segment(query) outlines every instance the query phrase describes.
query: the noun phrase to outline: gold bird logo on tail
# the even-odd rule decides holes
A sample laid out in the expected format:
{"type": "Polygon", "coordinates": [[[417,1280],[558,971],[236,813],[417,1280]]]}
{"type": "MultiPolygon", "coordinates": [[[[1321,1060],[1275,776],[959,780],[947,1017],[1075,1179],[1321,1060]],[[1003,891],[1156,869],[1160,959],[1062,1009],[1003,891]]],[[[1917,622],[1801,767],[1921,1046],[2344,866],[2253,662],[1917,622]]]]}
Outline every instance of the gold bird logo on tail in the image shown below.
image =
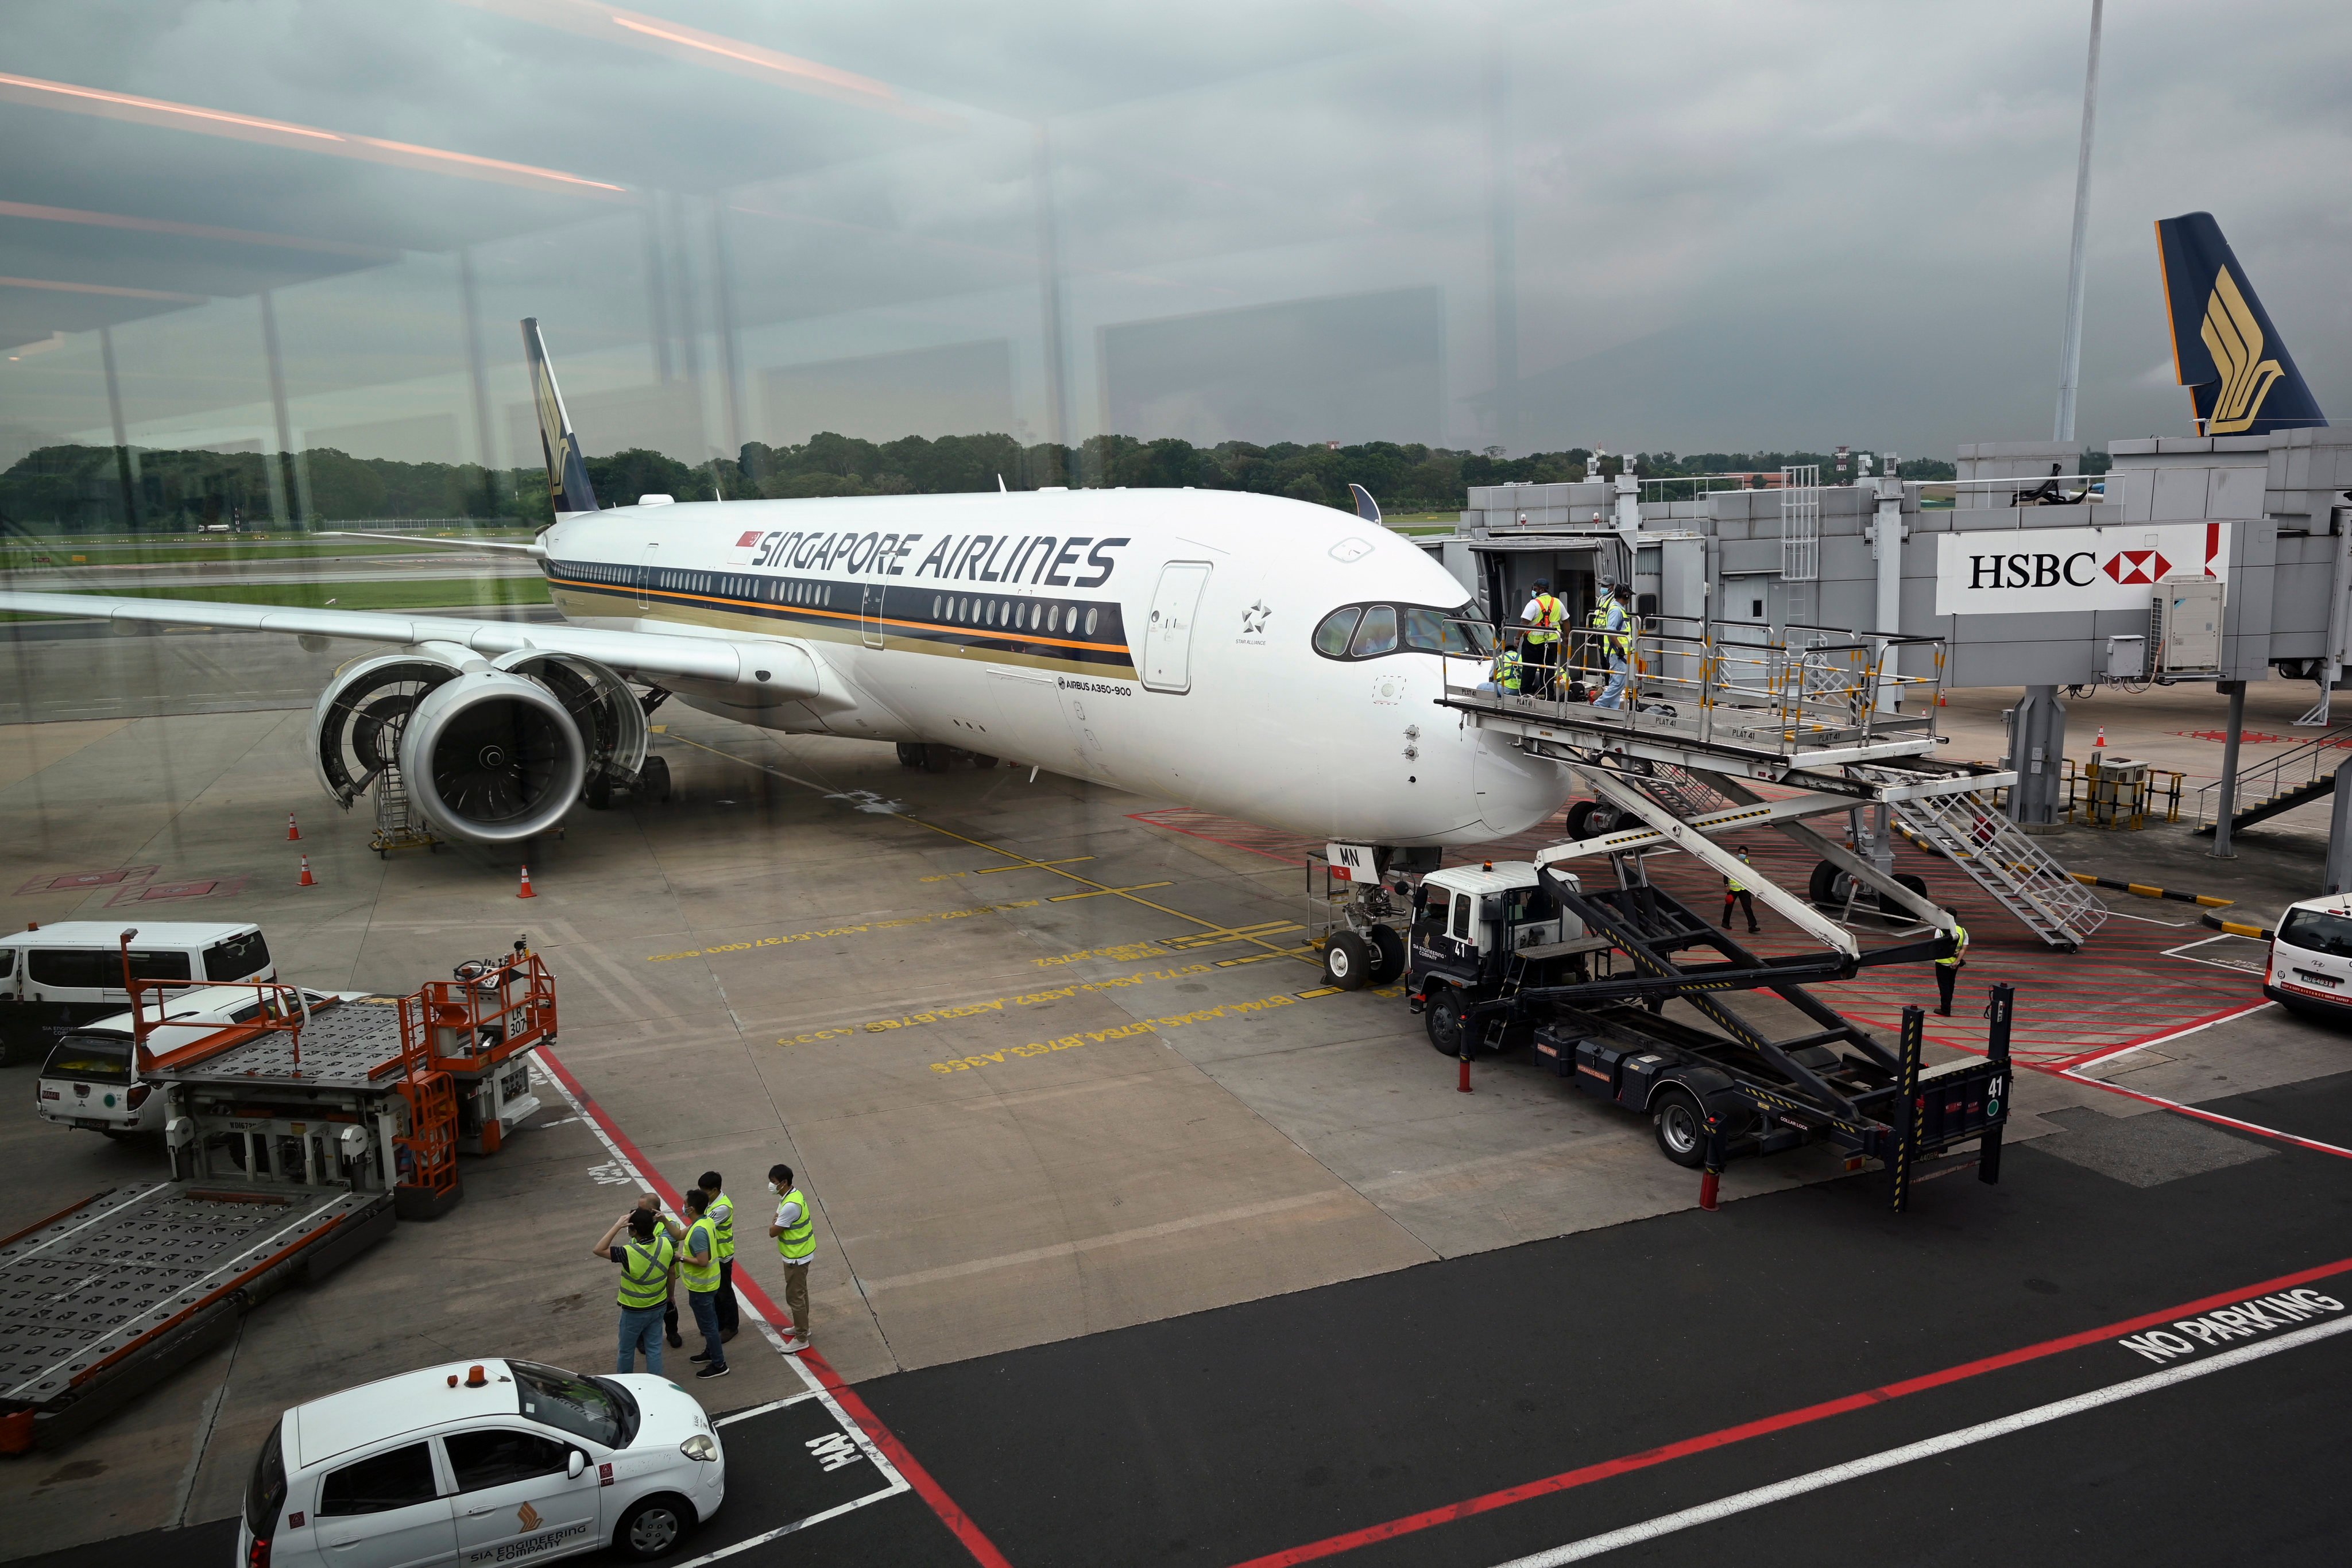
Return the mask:
{"type": "Polygon", "coordinates": [[[2272,388],[2284,373],[2277,359],[2263,359],[2265,339],[2254,314],[2227,266],[2217,269],[2200,334],[2221,375],[2209,418],[2208,434],[2226,434],[2244,432],[2255,422],[2272,388]]]}

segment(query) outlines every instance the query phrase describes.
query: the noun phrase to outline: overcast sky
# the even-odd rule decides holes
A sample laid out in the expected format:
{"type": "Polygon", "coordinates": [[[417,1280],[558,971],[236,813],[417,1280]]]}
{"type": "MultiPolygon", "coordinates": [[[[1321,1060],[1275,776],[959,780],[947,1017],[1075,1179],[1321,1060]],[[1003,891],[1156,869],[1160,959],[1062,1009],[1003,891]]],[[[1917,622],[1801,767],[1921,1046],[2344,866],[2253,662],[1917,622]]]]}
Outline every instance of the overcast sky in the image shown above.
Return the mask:
{"type": "MultiPolygon", "coordinates": [[[[1395,4],[976,6],[915,0],[853,6],[435,0],[377,7],[298,0],[21,0],[0,12],[0,455],[111,427],[99,327],[110,325],[126,433],[138,444],[277,439],[261,293],[275,315],[287,428],[297,445],[321,430],[370,455],[514,458],[515,316],[542,318],[593,452],[646,441],[690,457],[834,422],[875,437],[985,420],[1033,439],[1150,417],[1133,434],[1691,450],[1850,444],[1947,456],[1960,441],[2047,438],[2056,384],[2088,4],[1664,4],[1475,9],[1395,4]],[[1508,280],[1519,424],[1504,431],[1496,349],[1498,277],[1508,280]],[[478,326],[469,358],[461,251],[478,326]],[[1510,244],[1496,268],[1497,191],[1510,244]]],[[[2080,434],[2089,440],[2189,431],[2169,366],[2151,220],[2202,207],[2216,214],[2324,406],[2351,419],[2352,6],[2118,0],[2108,7],[2094,180],[2080,434]]]]}

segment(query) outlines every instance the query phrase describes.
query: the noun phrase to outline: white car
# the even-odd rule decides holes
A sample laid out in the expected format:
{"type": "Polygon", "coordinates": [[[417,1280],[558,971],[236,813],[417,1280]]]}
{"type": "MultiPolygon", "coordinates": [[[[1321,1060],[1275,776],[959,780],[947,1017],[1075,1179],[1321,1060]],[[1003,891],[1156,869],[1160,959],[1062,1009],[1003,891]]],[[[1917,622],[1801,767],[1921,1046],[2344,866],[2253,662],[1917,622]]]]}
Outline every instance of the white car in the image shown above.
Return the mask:
{"type": "Polygon", "coordinates": [[[2275,932],[2263,988],[2265,996],[2301,1017],[2352,1024],[2352,894],[2337,894],[2299,902],[2287,909],[2275,932]]]}
{"type": "MultiPolygon", "coordinates": [[[[131,1013],[125,1011],[70,1030],[48,1053],[37,1082],[36,1111],[44,1119],[118,1137],[142,1132],[161,1132],[164,1111],[163,1101],[151,1101],[152,1085],[137,1077],[131,1013]]],[[[252,988],[224,985],[167,994],[159,1009],[150,1002],[149,1052],[159,1055],[194,1042],[231,1025],[258,1018],[269,1004],[252,988]]],[[[305,988],[303,995],[313,1008],[333,998],[356,998],[365,992],[324,992],[305,988]]]]}
{"type": "Polygon", "coordinates": [[[591,1376],[525,1361],[487,1360],[426,1368],[346,1390],[288,1410],[265,1441],[247,1492],[236,1568],[465,1568],[559,1558],[611,1547],[639,1562],[664,1556],[722,1503],[726,1469],[721,1444],[698,1401],[665,1377],[638,1374],[591,1376]]]}

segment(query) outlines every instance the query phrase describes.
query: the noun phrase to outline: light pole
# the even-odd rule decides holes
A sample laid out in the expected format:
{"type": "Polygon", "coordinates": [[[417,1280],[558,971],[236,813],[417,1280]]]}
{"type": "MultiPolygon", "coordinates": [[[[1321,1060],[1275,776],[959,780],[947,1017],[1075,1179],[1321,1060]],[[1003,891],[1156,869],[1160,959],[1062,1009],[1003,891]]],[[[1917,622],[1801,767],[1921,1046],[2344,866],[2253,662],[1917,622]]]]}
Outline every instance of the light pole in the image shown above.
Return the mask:
{"type": "Polygon", "coordinates": [[[2067,442],[2074,440],[2076,396],[2081,352],[2082,319],[2085,289],[2085,238],[2103,9],[2103,0],[2093,0],[2072,234],[2068,303],[2053,441],[2067,442]]]}

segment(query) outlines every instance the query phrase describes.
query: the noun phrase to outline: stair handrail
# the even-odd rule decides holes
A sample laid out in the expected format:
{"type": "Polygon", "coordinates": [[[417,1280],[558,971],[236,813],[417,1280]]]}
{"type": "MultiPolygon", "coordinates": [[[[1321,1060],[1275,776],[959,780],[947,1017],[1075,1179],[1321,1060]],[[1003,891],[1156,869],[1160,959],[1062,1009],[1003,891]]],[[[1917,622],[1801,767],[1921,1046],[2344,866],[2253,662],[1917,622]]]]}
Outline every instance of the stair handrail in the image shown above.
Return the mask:
{"type": "MultiPolygon", "coordinates": [[[[2281,774],[2296,764],[2309,764],[2310,774],[2294,786],[2315,781],[2320,774],[2319,760],[2326,751],[2352,749],[2352,723],[2346,723],[2307,739],[2274,757],[2238,770],[2238,790],[2232,800],[2239,813],[2284,792],[2278,785],[2281,774]],[[2270,786],[2260,800],[2251,800],[2252,786],[2270,786]]],[[[2215,793],[2224,780],[2217,779],[2199,788],[2195,827],[2201,830],[2208,824],[2210,809],[2218,803],[2215,793]]]]}

